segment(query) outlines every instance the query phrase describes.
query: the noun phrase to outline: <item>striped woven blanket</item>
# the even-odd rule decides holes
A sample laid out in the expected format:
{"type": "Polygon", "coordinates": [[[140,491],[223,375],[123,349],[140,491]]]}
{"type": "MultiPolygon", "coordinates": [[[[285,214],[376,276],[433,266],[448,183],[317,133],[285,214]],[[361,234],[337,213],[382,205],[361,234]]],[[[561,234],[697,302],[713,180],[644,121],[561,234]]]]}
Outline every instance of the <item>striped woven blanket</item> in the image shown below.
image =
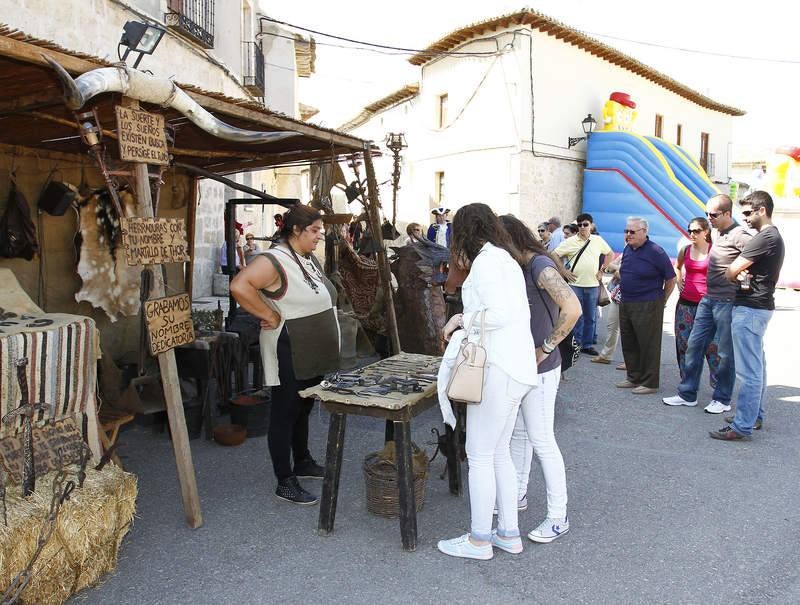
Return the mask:
{"type": "MultiPolygon", "coordinates": [[[[16,370],[16,362],[25,356],[29,361],[26,370],[29,396],[32,401],[44,403],[49,406],[48,410],[38,412],[37,423],[71,416],[96,405],[96,371],[99,348],[98,334],[93,320],[82,316],[62,314],[18,314],[0,309],[0,418],[20,405],[21,397],[16,370]]],[[[16,433],[22,425],[22,418],[12,423],[0,426],[0,436],[16,433]]]]}

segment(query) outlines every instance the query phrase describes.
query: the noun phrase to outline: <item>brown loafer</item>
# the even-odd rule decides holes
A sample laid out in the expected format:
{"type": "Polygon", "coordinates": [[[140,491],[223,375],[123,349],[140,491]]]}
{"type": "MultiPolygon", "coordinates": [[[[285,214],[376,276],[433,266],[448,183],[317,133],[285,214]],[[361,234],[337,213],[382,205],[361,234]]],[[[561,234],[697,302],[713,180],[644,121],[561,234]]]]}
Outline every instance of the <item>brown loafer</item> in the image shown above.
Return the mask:
{"type": "Polygon", "coordinates": [[[656,393],[659,389],[644,386],[643,384],[632,389],[631,393],[639,395],[650,394],[656,393]]]}
{"type": "Polygon", "coordinates": [[[611,361],[607,358],[601,356],[591,357],[590,362],[595,363],[606,364],[610,364],[611,361]]]}
{"type": "Polygon", "coordinates": [[[638,385],[627,380],[623,381],[615,384],[615,387],[624,389],[626,388],[630,388],[632,389],[637,387],[638,385]]]}
{"type": "MultiPolygon", "coordinates": [[[[757,419],[755,424],[753,428],[755,429],[753,430],[761,430],[763,426],[763,422],[761,419],[757,419]]],[[[733,423],[734,417],[733,413],[732,415],[728,415],[724,416],[724,421],[729,424],[733,423]]]]}

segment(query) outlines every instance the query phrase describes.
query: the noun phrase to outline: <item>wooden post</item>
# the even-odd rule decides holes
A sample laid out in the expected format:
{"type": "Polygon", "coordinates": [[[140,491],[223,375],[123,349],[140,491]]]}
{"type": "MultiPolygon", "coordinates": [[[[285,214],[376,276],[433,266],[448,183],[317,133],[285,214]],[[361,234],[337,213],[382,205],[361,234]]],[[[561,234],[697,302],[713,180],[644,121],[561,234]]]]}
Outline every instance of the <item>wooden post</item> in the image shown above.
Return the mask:
{"type": "Polygon", "coordinates": [[[401,348],[391,285],[391,275],[385,248],[383,244],[379,211],[380,205],[378,194],[378,187],[370,150],[370,144],[366,142],[363,153],[367,180],[367,212],[373,237],[378,244],[377,249],[377,261],[381,283],[384,293],[388,323],[388,329],[394,355],[402,352],[401,348]]]}
{"type": "MultiPolygon", "coordinates": [[[[158,360],[167,408],[168,417],[186,518],[190,527],[195,528],[202,526],[203,521],[185,418],[174,351],[171,349],[158,355],[158,360]]],[[[147,218],[154,217],[147,163],[134,163],[135,185],[137,196],[136,216],[147,218]]],[[[152,265],[147,265],[144,269],[151,269],[153,277],[151,294],[155,299],[165,296],[162,270],[152,265]]],[[[138,101],[123,98],[124,105],[138,110],[138,101]]]]}
{"type": "Polygon", "coordinates": [[[193,176],[190,179],[190,187],[188,192],[186,225],[187,235],[187,241],[190,260],[185,265],[185,278],[186,290],[192,300],[195,248],[196,222],[197,202],[199,187],[199,179],[193,176]]]}

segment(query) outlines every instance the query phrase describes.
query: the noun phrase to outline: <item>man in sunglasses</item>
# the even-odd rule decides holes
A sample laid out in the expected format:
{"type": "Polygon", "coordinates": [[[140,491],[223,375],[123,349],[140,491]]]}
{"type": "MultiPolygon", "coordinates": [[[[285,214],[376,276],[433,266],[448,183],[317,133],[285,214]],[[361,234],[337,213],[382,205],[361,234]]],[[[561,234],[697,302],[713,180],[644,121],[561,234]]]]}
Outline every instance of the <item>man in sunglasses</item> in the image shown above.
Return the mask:
{"type": "Polygon", "coordinates": [[[560,219],[555,216],[549,219],[545,224],[545,226],[550,235],[548,240],[543,239],[548,250],[552,252],[564,241],[565,237],[562,228],[560,219]]]}
{"type": "Polygon", "coordinates": [[[554,253],[560,257],[566,257],[565,267],[574,273],[577,278],[570,285],[580,301],[582,308],[582,315],[574,327],[574,335],[584,353],[593,357],[599,354],[593,347],[600,282],[604,269],[614,260],[614,254],[608,244],[601,236],[592,234],[593,218],[590,214],[583,213],[577,216],[578,234],[567,239],[555,248],[554,253]]]}
{"type": "Polygon", "coordinates": [[[662,247],[648,238],[649,225],[645,219],[638,217],[629,217],[624,232],[626,245],[623,252],[620,270],[621,301],[619,311],[619,320],[622,348],[627,374],[626,380],[616,384],[617,388],[631,388],[633,394],[642,395],[655,393],[659,387],[660,377],[660,361],[664,307],[675,285],[676,275],[671,260],[662,247]]]}
{"type": "Polygon", "coordinates": [[[785,249],[784,242],[777,228],[772,224],[773,200],[766,191],[756,191],[741,201],[742,213],[749,226],[757,232],[727,269],[725,275],[737,287],[732,313],[732,337],[736,363],[736,374],[740,381],[735,414],[724,417],[728,425],[717,431],[712,431],[708,434],[713,438],[726,441],[749,440],[753,429],[761,429],[764,415],[763,400],[766,389],[766,362],[763,346],[763,338],[775,308],[774,293],[784,259],[785,249]]]}
{"type": "Polygon", "coordinates": [[[751,234],[735,221],[732,214],[733,205],[729,196],[720,193],[707,201],[706,213],[713,230],[711,251],[709,257],[707,275],[707,292],[699,302],[685,356],[684,376],[678,388],[678,395],[662,399],[665,405],[693,407],[697,405],[697,394],[703,367],[705,353],[714,336],[718,335],[718,353],[720,362],[711,402],[705,408],[705,413],[718,414],[729,411],[735,379],[734,351],[731,330],[733,304],[737,287],[726,278],[726,271],[752,238],[751,234]]]}

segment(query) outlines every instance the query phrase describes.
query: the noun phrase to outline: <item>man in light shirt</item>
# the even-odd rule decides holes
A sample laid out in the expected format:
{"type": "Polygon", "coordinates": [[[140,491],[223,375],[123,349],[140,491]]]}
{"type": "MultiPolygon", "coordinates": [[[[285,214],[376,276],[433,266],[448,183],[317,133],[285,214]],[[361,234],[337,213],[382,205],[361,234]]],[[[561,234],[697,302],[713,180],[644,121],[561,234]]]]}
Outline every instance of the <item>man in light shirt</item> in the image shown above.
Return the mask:
{"type": "Polygon", "coordinates": [[[549,251],[553,251],[565,240],[560,218],[553,216],[547,222],[547,227],[550,234],[550,238],[546,245],[546,246],[549,251]]]}

